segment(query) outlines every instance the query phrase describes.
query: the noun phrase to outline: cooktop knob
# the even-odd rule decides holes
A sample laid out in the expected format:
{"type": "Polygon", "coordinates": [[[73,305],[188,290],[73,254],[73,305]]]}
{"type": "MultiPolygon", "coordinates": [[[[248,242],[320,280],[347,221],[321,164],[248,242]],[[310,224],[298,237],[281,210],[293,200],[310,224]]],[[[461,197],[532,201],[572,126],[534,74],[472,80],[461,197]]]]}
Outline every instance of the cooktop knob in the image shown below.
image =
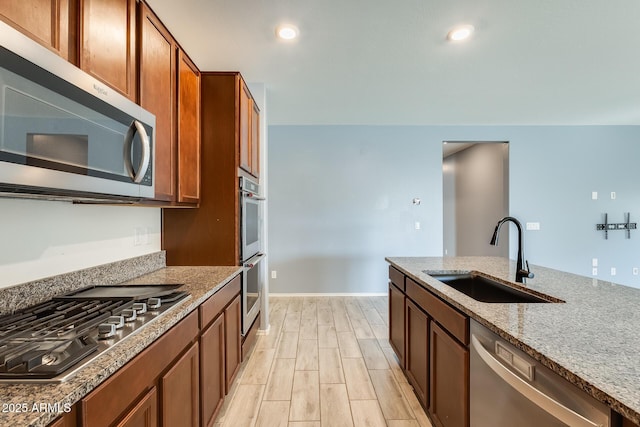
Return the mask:
{"type": "Polygon", "coordinates": [[[121,313],[121,314],[124,318],[125,323],[126,322],[131,322],[135,321],[137,317],[136,310],[132,308],[128,309],[123,309],[121,313]]]}
{"type": "Polygon", "coordinates": [[[115,325],[116,329],[119,329],[123,327],[125,322],[124,317],[121,315],[115,315],[107,318],[106,323],[115,325]]]}
{"type": "Polygon", "coordinates": [[[112,323],[104,323],[98,325],[98,339],[106,339],[112,337],[116,334],[116,325],[112,323]]]}
{"type": "Polygon", "coordinates": [[[147,312],[147,304],[143,302],[137,302],[133,304],[133,310],[135,310],[137,315],[141,315],[147,312]]]}
{"type": "Polygon", "coordinates": [[[156,309],[161,307],[162,302],[161,298],[156,297],[152,297],[147,300],[147,305],[148,309],[156,309]]]}

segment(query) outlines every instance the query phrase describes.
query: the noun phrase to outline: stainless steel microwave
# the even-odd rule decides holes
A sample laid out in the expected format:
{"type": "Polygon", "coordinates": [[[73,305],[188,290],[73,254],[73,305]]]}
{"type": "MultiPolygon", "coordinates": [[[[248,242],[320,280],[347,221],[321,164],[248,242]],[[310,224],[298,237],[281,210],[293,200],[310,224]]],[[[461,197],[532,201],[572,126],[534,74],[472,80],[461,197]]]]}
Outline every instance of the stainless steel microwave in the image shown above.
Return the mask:
{"type": "Polygon", "coordinates": [[[154,140],[155,116],[75,66],[4,23],[0,22],[0,152],[0,195],[7,197],[35,197],[80,200],[88,199],[135,200],[154,197],[154,140]]]}

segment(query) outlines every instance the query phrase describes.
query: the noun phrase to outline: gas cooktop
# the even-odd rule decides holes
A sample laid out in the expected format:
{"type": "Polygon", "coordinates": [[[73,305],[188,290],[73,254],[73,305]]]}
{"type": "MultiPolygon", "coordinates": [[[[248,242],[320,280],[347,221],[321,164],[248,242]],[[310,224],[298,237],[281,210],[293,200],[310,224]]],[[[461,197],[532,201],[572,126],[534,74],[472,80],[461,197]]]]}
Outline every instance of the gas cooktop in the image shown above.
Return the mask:
{"type": "Polygon", "coordinates": [[[106,351],[160,317],[190,294],[179,290],[180,285],[124,285],[120,286],[99,286],[91,287],[0,317],[0,382],[23,382],[53,383],[65,381],[70,378],[81,368],[106,351]]]}

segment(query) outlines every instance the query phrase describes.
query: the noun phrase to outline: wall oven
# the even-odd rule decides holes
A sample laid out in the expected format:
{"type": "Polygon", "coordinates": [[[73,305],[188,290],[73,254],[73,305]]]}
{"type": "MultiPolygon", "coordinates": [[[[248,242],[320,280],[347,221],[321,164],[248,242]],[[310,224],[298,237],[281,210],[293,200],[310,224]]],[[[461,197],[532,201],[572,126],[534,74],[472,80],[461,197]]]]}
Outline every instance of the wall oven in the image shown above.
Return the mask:
{"type": "Polygon", "coordinates": [[[81,70],[7,25],[0,22],[0,141],[0,193],[5,196],[24,196],[51,198],[128,200],[154,197],[153,169],[155,116],[81,70]]]}
{"type": "Polygon", "coordinates": [[[265,258],[262,242],[263,228],[263,213],[265,200],[260,194],[260,188],[258,184],[245,177],[240,177],[239,182],[240,218],[240,263],[243,267],[242,307],[243,313],[242,323],[243,335],[247,333],[259,313],[261,304],[263,284],[265,279],[265,270],[262,262],[265,258]]]}

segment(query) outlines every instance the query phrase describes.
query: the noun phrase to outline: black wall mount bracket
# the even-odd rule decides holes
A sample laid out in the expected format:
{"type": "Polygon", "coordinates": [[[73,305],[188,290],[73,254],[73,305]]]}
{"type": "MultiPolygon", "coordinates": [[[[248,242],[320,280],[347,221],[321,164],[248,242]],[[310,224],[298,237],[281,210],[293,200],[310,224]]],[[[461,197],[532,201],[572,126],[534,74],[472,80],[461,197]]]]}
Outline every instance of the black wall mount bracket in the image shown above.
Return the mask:
{"type": "Polygon", "coordinates": [[[604,223],[596,224],[596,230],[600,231],[604,231],[605,235],[605,239],[608,239],[608,232],[618,230],[625,230],[627,233],[627,239],[630,239],[631,235],[631,230],[637,229],[637,223],[630,223],[630,213],[625,213],[625,218],[626,222],[622,223],[608,223],[608,215],[606,212],[604,215],[604,223]]]}

